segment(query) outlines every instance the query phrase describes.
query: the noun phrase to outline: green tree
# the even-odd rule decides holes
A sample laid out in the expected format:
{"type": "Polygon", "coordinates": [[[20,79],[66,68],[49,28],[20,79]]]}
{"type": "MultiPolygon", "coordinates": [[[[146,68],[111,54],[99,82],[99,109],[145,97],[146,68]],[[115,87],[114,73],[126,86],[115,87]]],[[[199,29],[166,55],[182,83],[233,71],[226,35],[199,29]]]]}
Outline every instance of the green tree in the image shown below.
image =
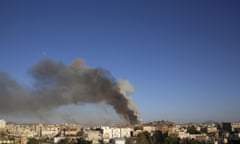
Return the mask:
{"type": "Polygon", "coordinates": [[[130,137],[126,139],[126,144],[136,144],[137,140],[135,137],[130,137]]]}
{"type": "Polygon", "coordinates": [[[162,144],[164,139],[165,135],[163,135],[161,131],[155,131],[152,136],[152,138],[153,144],[157,144],[161,143],[162,144]]]}
{"type": "Polygon", "coordinates": [[[147,132],[142,132],[144,133],[140,133],[137,138],[137,144],[153,144],[152,139],[149,133],[147,132]]]}
{"type": "Polygon", "coordinates": [[[194,139],[185,138],[181,140],[180,144],[207,144],[207,142],[203,141],[198,141],[194,139]]]}
{"type": "Polygon", "coordinates": [[[167,144],[180,144],[180,142],[179,138],[175,137],[172,137],[170,136],[166,138],[164,143],[167,144]]]}
{"type": "Polygon", "coordinates": [[[0,137],[6,137],[7,135],[8,134],[4,131],[1,131],[0,133],[0,137]]]}
{"type": "Polygon", "coordinates": [[[35,138],[29,138],[27,144],[39,144],[39,140],[38,140],[35,138]]]}
{"type": "Polygon", "coordinates": [[[188,128],[187,131],[188,133],[193,134],[200,134],[199,130],[198,132],[195,126],[192,126],[188,128]]]}
{"type": "Polygon", "coordinates": [[[82,138],[78,139],[78,142],[76,143],[81,144],[92,144],[92,142],[90,141],[88,141],[82,138]]]}

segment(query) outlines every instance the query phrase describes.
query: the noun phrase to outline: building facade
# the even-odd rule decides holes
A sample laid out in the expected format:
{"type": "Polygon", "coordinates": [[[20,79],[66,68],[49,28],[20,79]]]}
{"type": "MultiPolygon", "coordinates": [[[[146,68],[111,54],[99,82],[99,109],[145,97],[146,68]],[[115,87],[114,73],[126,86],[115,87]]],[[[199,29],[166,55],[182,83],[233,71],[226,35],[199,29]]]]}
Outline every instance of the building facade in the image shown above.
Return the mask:
{"type": "Polygon", "coordinates": [[[1,119],[0,120],[0,128],[5,128],[6,126],[6,121],[1,119]]]}

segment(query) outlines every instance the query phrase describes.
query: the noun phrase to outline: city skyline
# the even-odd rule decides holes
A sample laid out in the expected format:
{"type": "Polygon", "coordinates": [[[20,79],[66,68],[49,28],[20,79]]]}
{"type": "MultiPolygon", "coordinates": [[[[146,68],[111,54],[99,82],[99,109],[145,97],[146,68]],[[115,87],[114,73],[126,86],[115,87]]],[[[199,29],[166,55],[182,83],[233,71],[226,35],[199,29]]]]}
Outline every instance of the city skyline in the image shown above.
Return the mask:
{"type": "MultiPolygon", "coordinates": [[[[0,51],[0,72],[8,73],[10,77],[26,87],[31,87],[33,82],[29,74],[29,69],[40,61],[46,59],[50,59],[56,62],[60,61],[69,66],[76,59],[81,58],[92,68],[102,68],[108,70],[116,80],[127,80],[135,87],[135,93],[131,95],[133,100],[137,105],[142,118],[145,122],[157,120],[168,120],[181,123],[190,122],[202,122],[210,120],[219,121],[239,121],[240,117],[238,113],[240,98],[240,48],[240,11],[238,7],[240,2],[236,1],[156,1],[149,2],[142,1],[44,1],[0,1],[0,51]]],[[[55,115],[45,117],[29,115],[23,117],[21,113],[15,114],[0,114],[0,118],[15,121],[33,121],[37,120],[48,121],[58,121],[60,116],[61,120],[71,121],[87,121],[91,118],[93,123],[99,113],[104,116],[98,121],[119,121],[112,108],[100,103],[101,104],[69,105],[55,110],[55,115]]]]}

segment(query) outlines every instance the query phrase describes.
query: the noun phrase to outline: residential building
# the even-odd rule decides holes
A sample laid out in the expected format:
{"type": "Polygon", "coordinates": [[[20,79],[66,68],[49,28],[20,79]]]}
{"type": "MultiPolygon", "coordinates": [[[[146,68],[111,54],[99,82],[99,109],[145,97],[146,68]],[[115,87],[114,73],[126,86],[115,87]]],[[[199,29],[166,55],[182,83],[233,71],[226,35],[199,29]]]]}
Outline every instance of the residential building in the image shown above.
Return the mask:
{"type": "Polygon", "coordinates": [[[0,119],[0,128],[5,128],[6,126],[6,121],[2,119],[0,119]]]}

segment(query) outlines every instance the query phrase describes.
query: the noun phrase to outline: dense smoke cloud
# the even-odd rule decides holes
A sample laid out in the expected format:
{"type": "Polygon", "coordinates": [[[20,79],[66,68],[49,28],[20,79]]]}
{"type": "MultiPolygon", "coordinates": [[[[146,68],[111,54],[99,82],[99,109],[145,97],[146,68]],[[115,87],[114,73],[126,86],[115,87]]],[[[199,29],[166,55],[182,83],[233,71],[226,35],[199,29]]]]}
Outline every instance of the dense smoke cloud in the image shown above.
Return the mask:
{"type": "Polygon", "coordinates": [[[136,105],[134,104],[129,96],[134,90],[133,86],[127,81],[117,81],[112,77],[108,71],[100,68],[96,69],[86,66],[82,60],[75,60],[72,65],[68,66],[60,62],[55,62],[49,59],[41,61],[36,65],[31,68],[29,72],[33,79],[33,88],[28,88],[24,87],[15,81],[6,73],[0,72],[0,95],[1,99],[0,104],[0,113],[5,114],[9,114],[17,112],[35,112],[54,109],[63,106],[73,104],[97,103],[104,102],[113,107],[118,114],[131,124],[135,124],[139,123],[139,115],[136,105]]]}

